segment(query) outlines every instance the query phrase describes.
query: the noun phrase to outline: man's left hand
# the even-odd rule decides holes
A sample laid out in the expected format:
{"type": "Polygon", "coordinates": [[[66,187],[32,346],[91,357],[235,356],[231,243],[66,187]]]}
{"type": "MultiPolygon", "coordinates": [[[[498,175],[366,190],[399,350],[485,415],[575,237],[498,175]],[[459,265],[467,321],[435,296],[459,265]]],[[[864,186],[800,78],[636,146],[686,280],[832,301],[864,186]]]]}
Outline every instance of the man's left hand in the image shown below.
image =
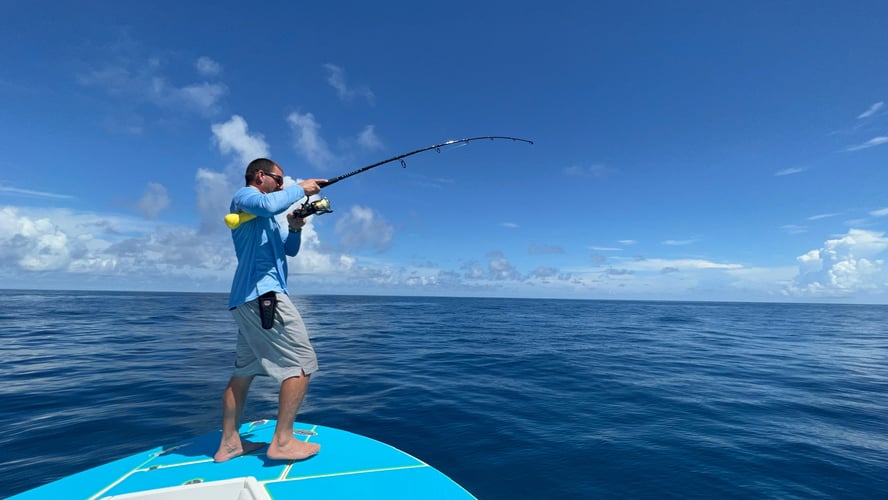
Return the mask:
{"type": "Polygon", "coordinates": [[[301,230],[305,226],[306,222],[306,218],[296,217],[293,212],[287,214],[288,223],[290,231],[296,231],[301,230]]]}

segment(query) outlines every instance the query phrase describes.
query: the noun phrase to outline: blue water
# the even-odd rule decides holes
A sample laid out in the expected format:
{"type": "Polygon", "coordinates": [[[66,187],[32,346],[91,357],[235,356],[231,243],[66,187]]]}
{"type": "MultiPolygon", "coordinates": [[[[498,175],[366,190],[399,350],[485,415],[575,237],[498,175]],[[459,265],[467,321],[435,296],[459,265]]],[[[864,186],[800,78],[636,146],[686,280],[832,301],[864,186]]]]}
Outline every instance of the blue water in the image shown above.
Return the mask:
{"type": "MultiPolygon", "coordinates": [[[[298,296],[293,298],[308,325],[321,364],[298,419],[367,435],[407,451],[445,472],[480,498],[876,498],[888,494],[888,306],[871,306],[323,296],[298,296]]],[[[220,396],[232,368],[235,326],[226,308],[226,294],[127,293],[0,291],[0,498],[138,451],[218,429],[220,396]]],[[[261,378],[253,387],[244,419],[274,418],[276,405],[275,384],[261,378]]]]}

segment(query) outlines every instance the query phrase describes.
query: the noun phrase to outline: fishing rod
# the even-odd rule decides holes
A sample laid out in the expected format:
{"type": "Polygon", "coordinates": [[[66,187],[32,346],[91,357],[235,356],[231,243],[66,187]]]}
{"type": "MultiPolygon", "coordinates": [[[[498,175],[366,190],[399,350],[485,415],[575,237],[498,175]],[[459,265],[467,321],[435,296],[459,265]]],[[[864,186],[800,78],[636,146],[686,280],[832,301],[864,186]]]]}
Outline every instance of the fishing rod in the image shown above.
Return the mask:
{"type": "MultiPolygon", "coordinates": [[[[459,144],[466,144],[470,142],[484,139],[493,140],[509,140],[533,144],[532,140],[506,136],[481,136],[447,141],[439,144],[422,148],[381,161],[358,169],[322,182],[318,182],[319,186],[323,188],[355,175],[391,162],[400,161],[401,167],[406,168],[405,158],[424,152],[432,150],[440,153],[442,148],[459,144]]],[[[326,197],[310,202],[307,197],[305,202],[293,212],[296,217],[302,218],[316,214],[331,213],[330,202],[326,197]]],[[[257,216],[243,212],[226,214],[225,223],[232,231],[242,224],[255,218],[257,216]]]]}

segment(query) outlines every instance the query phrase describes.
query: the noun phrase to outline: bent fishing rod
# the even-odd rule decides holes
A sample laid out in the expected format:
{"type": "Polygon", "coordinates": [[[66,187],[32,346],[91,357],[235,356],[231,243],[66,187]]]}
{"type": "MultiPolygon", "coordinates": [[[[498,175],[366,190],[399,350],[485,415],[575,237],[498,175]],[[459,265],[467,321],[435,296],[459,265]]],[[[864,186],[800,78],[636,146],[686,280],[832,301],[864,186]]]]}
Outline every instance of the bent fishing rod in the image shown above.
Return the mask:
{"type": "MultiPolygon", "coordinates": [[[[406,163],[404,159],[410,156],[432,150],[440,153],[442,148],[484,139],[493,140],[509,140],[533,144],[532,140],[506,136],[481,136],[447,141],[439,144],[422,148],[387,159],[355,170],[322,182],[317,182],[321,188],[329,186],[342,180],[391,162],[400,161],[401,166],[406,168],[406,163]]],[[[293,212],[296,217],[302,218],[316,214],[331,213],[330,202],[326,197],[310,202],[307,197],[305,202],[293,212]]],[[[230,213],[225,216],[225,223],[232,231],[242,224],[255,218],[257,216],[243,212],[230,213]]]]}

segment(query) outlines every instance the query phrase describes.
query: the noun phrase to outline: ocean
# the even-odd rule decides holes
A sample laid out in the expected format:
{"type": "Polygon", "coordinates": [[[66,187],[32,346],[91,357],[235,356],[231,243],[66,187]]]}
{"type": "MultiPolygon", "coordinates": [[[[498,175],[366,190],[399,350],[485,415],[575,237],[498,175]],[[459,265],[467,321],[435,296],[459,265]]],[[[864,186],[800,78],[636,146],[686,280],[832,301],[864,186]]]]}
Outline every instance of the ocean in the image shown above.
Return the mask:
{"type": "MultiPolygon", "coordinates": [[[[391,444],[437,467],[481,499],[557,498],[885,498],[888,491],[888,306],[708,303],[350,296],[294,296],[318,353],[321,370],[313,378],[298,420],[348,430],[391,444]]],[[[220,426],[220,398],[232,366],[236,327],[226,307],[227,294],[12,291],[0,290],[0,418],[0,498],[133,453],[215,430],[220,426]]],[[[276,418],[276,385],[267,379],[256,379],[244,419],[276,418]]]]}

